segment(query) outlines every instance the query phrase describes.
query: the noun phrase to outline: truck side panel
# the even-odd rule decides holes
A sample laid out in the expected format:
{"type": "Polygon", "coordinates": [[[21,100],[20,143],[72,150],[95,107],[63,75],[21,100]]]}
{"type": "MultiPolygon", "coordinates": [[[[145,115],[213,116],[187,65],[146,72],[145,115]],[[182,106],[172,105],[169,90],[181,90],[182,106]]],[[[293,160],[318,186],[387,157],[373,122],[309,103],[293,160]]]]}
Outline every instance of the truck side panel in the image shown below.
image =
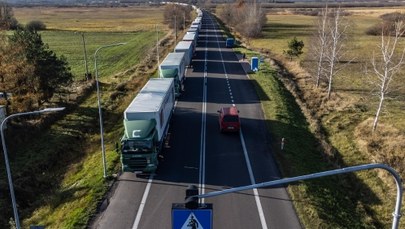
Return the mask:
{"type": "Polygon", "coordinates": [[[186,33],[183,38],[182,40],[185,41],[192,41],[193,43],[193,53],[194,53],[196,48],[197,42],[197,38],[196,33],[186,33]]]}
{"type": "Polygon", "coordinates": [[[192,41],[180,41],[176,46],[174,50],[175,54],[176,53],[184,52],[185,53],[184,58],[185,56],[185,65],[188,66],[191,62],[192,57],[193,53],[193,46],[192,41]]]}
{"type": "Polygon", "coordinates": [[[160,142],[163,139],[167,133],[170,120],[174,109],[175,97],[174,85],[172,82],[171,87],[170,87],[162,105],[162,109],[160,110],[159,117],[158,127],[159,127],[158,133],[160,142]]]}
{"type": "Polygon", "coordinates": [[[147,83],[141,90],[128,107],[124,113],[124,118],[127,120],[156,120],[158,136],[160,140],[163,136],[165,130],[171,116],[171,113],[174,107],[174,79],[166,79],[160,78],[158,79],[150,79],[147,83]]]}

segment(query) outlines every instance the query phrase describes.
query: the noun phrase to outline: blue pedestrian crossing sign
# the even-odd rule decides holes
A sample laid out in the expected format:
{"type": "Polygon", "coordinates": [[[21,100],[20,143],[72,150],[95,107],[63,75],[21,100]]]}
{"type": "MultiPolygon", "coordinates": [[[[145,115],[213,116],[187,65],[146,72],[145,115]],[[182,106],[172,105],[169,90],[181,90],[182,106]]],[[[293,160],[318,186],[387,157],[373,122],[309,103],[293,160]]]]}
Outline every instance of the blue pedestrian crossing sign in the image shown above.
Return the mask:
{"type": "Polygon", "coordinates": [[[212,209],[212,204],[200,204],[201,206],[196,209],[188,209],[184,207],[184,204],[173,204],[172,209],[172,229],[212,229],[212,216],[213,218],[212,209]]]}
{"type": "Polygon", "coordinates": [[[194,228],[197,229],[204,229],[204,228],[201,223],[194,214],[195,213],[191,212],[188,217],[185,221],[181,228],[182,229],[194,228]]]}

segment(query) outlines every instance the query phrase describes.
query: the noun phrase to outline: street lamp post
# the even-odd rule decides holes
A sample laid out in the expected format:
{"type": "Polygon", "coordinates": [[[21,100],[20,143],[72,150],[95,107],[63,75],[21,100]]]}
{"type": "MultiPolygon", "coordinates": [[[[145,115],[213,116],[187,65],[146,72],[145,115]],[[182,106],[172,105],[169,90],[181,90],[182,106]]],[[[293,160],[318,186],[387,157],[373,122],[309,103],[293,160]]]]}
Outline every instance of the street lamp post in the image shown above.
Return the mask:
{"type": "Polygon", "coordinates": [[[103,177],[105,178],[107,177],[106,164],[105,148],[104,146],[103,125],[100,96],[99,83],[98,77],[97,60],[97,54],[101,49],[115,46],[124,45],[127,43],[113,43],[115,44],[111,44],[99,47],[95,52],[94,54],[95,72],[96,85],[97,95],[98,110],[99,116],[100,127],[101,143],[102,152],[103,172],[103,177]]]}
{"type": "Polygon", "coordinates": [[[6,148],[4,133],[4,126],[8,119],[18,116],[37,114],[48,112],[53,112],[60,111],[66,109],[63,107],[59,107],[61,108],[47,108],[42,110],[29,112],[19,113],[13,114],[6,117],[1,123],[0,128],[1,134],[1,138],[6,167],[6,169],[11,198],[12,200],[13,211],[16,225],[16,228],[19,229],[21,228],[18,214],[16,201],[15,196],[12,179],[11,172],[8,159],[7,146],[6,148]]]}

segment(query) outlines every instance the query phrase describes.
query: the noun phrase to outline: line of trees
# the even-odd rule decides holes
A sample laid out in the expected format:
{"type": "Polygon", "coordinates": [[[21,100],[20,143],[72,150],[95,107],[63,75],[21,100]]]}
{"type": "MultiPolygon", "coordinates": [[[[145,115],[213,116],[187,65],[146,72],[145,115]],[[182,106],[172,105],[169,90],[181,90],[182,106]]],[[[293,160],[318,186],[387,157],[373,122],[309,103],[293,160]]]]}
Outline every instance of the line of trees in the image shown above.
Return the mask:
{"type": "Polygon", "coordinates": [[[326,6],[321,12],[318,18],[316,32],[310,42],[310,52],[314,58],[315,68],[316,72],[314,72],[315,84],[317,88],[321,86],[321,82],[326,82],[327,96],[329,100],[332,92],[334,79],[339,71],[345,66],[339,64],[345,53],[345,50],[348,32],[350,25],[346,19],[344,11],[340,8],[335,8],[331,9],[326,6]]]}
{"type": "MultiPolygon", "coordinates": [[[[405,14],[396,13],[394,14],[388,14],[383,17],[384,21],[379,25],[373,27],[367,31],[367,34],[377,35],[381,35],[381,43],[376,45],[378,51],[373,53],[370,63],[371,70],[366,69],[365,75],[367,75],[367,83],[373,86],[374,94],[379,100],[374,119],[372,129],[373,133],[377,129],[378,121],[383,108],[383,104],[389,93],[393,91],[396,86],[394,82],[396,77],[402,70],[405,59],[405,48],[400,49],[400,45],[401,41],[405,35],[405,14]]],[[[348,40],[348,31],[350,24],[344,19],[345,14],[340,8],[330,9],[326,6],[319,15],[317,23],[317,30],[310,43],[310,51],[314,59],[315,66],[314,67],[315,71],[313,75],[315,79],[315,84],[317,88],[325,85],[327,89],[327,97],[330,98],[334,80],[337,74],[345,66],[341,62],[345,53],[346,44],[348,40]]],[[[350,64],[351,60],[345,62],[350,64]]]]}
{"type": "Polygon", "coordinates": [[[179,29],[185,29],[186,27],[186,22],[191,20],[191,17],[192,7],[189,5],[169,4],[167,4],[164,9],[164,20],[166,24],[168,24],[169,28],[181,30],[179,29]]]}

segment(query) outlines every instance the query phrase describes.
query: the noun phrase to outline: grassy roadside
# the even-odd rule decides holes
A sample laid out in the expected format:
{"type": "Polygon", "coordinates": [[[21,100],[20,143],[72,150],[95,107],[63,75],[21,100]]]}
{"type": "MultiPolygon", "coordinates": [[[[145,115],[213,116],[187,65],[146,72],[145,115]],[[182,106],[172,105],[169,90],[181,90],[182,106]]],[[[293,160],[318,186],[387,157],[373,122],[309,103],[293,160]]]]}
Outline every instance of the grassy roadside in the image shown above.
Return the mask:
{"type": "MultiPolygon", "coordinates": [[[[266,63],[263,63],[260,71],[250,76],[256,87],[259,95],[262,100],[262,105],[273,141],[272,146],[285,177],[290,177],[329,170],[335,168],[326,162],[318,147],[318,142],[311,132],[307,121],[295,99],[279,79],[278,73],[266,63]],[[285,149],[281,152],[280,147],[281,137],[286,139],[285,149]],[[267,100],[264,98],[272,98],[267,100]]],[[[289,186],[290,194],[302,222],[305,228],[385,228],[388,224],[382,223],[369,206],[380,201],[366,185],[354,174],[327,177],[303,182],[289,186]]],[[[239,48],[235,50],[245,53],[248,57],[261,55],[253,51],[239,48]]]]}
{"type": "MultiPolygon", "coordinates": [[[[403,115],[397,111],[402,109],[399,105],[403,99],[403,89],[396,91],[397,95],[386,102],[389,112],[383,114],[380,134],[380,138],[373,137],[368,129],[370,125],[369,117],[373,116],[374,108],[377,101],[369,93],[369,85],[364,84],[364,74],[362,66],[367,62],[370,55],[370,49],[378,37],[364,36],[364,31],[370,26],[378,22],[377,16],[385,13],[398,11],[398,9],[377,9],[370,12],[364,9],[356,9],[351,17],[354,24],[352,51],[347,54],[361,56],[352,64],[344,68],[336,80],[334,98],[326,104],[320,100],[321,94],[313,93],[309,75],[296,63],[279,60],[283,66],[275,80],[268,79],[277,70],[263,70],[266,76],[262,82],[260,73],[251,76],[261,90],[267,93],[271,103],[263,101],[266,118],[270,120],[269,128],[274,139],[273,148],[278,151],[281,137],[287,138],[286,151],[276,154],[285,176],[301,175],[331,169],[375,162],[383,163],[393,166],[399,172],[403,171],[403,136],[403,115]],[[304,112],[318,115],[325,141],[330,147],[326,152],[310,131],[306,133],[294,128],[294,121],[307,122],[296,115],[300,108],[296,111],[272,103],[286,103],[291,109],[296,101],[310,109],[304,112]],[[288,84],[296,84],[301,91],[293,95],[297,98],[286,100],[289,95],[282,92],[288,84]],[[281,80],[283,89],[277,90],[281,80]],[[279,119],[287,124],[280,124],[279,119]],[[313,159],[306,161],[306,156],[313,159]],[[278,91],[280,95],[271,94],[278,91]],[[280,96],[285,99],[276,99],[280,96]]],[[[319,179],[319,183],[306,182],[299,185],[290,187],[290,192],[303,224],[308,228],[391,228],[396,188],[387,172],[379,170],[370,170],[336,178],[319,179]]],[[[279,58],[287,45],[287,41],[295,35],[306,42],[311,34],[313,18],[306,16],[281,13],[267,16],[270,20],[265,27],[264,36],[259,39],[251,40],[249,46],[256,50],[270,50],[272,58],[279,58]]],[[[318,131],[311,124],[304,125],[307,130],[318,131]]],[[[244,50],[240,52],[252,53],[256,56],[262,55],[248,50],[244,50]]],[[[301,60],[301,64],[307,67],[305,61],[301,60]]]]}
{"type": "MultiPolygon", "coordinates": [[[[85,228],[98,206],[109,186],[110,180],[104,180],[100,145],[97,102],[94,90],[76,107],[72,107],[67,114],[52,126],[45,134],[41,134],[31,140],[36,146],[19,145],[14,149],[17,155],[14,166],[20,168],[15,176],[21,179],[33,180],[27,186],[16,187],[17,196],[24,198],[29,205],[23,208],[22,218],[24,227],[31,225],[43,225],[47,228],[85,228]],[[35,197],[22,190],[37,182],[31,193],[44,193],[35,197]],[[41,165],[27,167],[23,164],[41,165]],[[33,174],[33,170],[39,173],[33,174]]],[[[146,82],[149,76],[145,74],[135,74],[131,72],[123,73],[117,68],[108,75],[99,68],[99,74],[106,75],[102,78],[101,85],[105,144],[108,170],[109,175],[118,172],[119,156],[114,150],[114,144],[122,135],[122,112],[140,86],[146,82]],[[120,83],[127,81],[126,89],[119,89],[119,96],[113,100],[111,95],[117,91],[114,75],[120,73],[120,83]]],[[[117,53],[126,53],[130,44],[126,47],[119,47],[103,52],[105,58],[102,63],[106,66],[114,66],[118,62],[117,53]]],[[[141,41],[144,47],[152,47],[155,41],[148,36],[138,34],[143,39],[135,39],[138,46],[141,41]]],[[[136,47],[131,47],[131,53],[126,56],[136,55],[140,56],[145,52],[145,48],[136,49],[136,47]]],[[[16,180],[16,184],[23,184],[22,180],[16,180]]],[[[131,64],[136,65],[141,61],[136,60],[131,64]]]]}

